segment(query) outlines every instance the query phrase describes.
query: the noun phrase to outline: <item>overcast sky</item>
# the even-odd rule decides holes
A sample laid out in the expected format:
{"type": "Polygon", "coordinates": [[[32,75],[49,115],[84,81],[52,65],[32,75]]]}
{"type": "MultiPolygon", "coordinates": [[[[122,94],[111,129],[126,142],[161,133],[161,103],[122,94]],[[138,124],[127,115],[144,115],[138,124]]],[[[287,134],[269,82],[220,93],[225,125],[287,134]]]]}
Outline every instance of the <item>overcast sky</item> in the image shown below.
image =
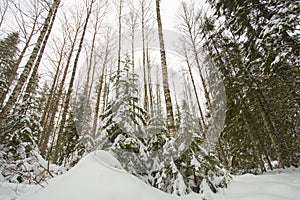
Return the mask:
{"type": "MultiPolygon", "coordinates": [[[[163,26],[164,30],[165,29],[175,30],[176,21],[177,19],[176,14],[178,11],[180,7],[180,5],[182,1],[189,2],[193,1],[197,3],[195,5],[200,7],[205,5],[205,0],[161,0],[161,14],[163,26]]],[[[76,3],[76,1],[72,0],[62,0],[62,4],[66,7],[70,6],[76,3]]],[[[153,6],[155,6],[155,0],[151,0],[153,1],[153,6]]],[[[131,0],[133,1],[137,2],[139,0],[131,0]]],[[[126,0],[125,2],[127,1],[131,1],[130,0],[126,0]]],[[[155,10],[155,7],[152,9],[155,10]]],[[[82,1],[84,0],[80,0],[82,1]]]]}

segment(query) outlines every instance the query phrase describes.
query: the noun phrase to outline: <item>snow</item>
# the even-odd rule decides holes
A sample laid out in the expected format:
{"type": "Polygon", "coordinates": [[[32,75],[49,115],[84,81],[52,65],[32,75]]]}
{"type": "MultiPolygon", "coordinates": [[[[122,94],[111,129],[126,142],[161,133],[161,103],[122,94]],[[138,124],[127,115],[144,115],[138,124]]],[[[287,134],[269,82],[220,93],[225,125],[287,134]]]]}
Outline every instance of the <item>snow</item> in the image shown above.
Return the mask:
{"type": "Polygon", "coordinates": [[[92,153],[91,156],[100,163],[107,166],[124,171],[124,170],[120,163],[110,152],[104,151],[96,151],[92,153]]]}
{"type": "Polygon", "coordinates": [[[196,159],[194,155],[193,156],[193,157],[191,161],[191,165],[195,166],[196,168],[200,168],[201,165],[200,164],[197,159],[196,159]]]}
{"type": "Polygon", "coordinates": [[[97,200],[101,199],[108,200],[116,200],[120,199],[125,200],[132,200],[136,199],[143,200],[159,200],[178,199],[178,197],[169,195],[149,186],[134,176],[119,168],[120,166],[118,161],[113,156],[106,152],[100,151],[91,153],[85,157],[72,169],[63,175],[57,177],[48,183],[47,187],[46,187],[22,196],[17,200],[51,200],[55,199],[74,200],[80,200],[84,199],[93,200],[97,200]]]}
{"type": "Polygon", "coordinates": [[[225,189],[220,193],[216,195],[213,194],[212,196],[214,200],[284,200],[298,200],[300,196],[300,169],[285,169],[287,170],[269,172],[262,175],[257,175],[247,174],[240,176],[236,176],[232,181],[228,189],[225,189]]]}
{"type": "Polygon", "coordinates": [[[29,191],[35,190],[39,188],[39,186],[32,185],[18,184],[3,182],[1,180],[0,185],[0,199],[3,200],[11,200],[16,198],[22,194],[23,194],[29,191]]]}
{"type": "MultiPolygon", "coordinates": [[[[3,200],[15,199],[20,200],[51,200],[55,199],[72,200],[79,200],[86,199],[91,200],[95,199],[112,200],[177,200],[201,200],[201,194],[192,194],[181,197],[164,193],[146,184],[134,176],[125,171],[121,166],[117,159],[113,157],[111,153],[103,151],[95,151],[86,156],[74,167],[69,171],[62,175],[56,177],[48,182],[45,188],[41,188],[38,186],[18,185],[1,181],[0,184],[0,199],[3,200]]],[[[294,168],[269,172],[262,175],[255,175],[247,174],[239,176],[234,176],[228,188],[219,190],[218,194],[214,194],[206,189],[205,194],[207,200],[283,200],[295,200],[299,199],[300,193],[300,169],[294,168]]]]}

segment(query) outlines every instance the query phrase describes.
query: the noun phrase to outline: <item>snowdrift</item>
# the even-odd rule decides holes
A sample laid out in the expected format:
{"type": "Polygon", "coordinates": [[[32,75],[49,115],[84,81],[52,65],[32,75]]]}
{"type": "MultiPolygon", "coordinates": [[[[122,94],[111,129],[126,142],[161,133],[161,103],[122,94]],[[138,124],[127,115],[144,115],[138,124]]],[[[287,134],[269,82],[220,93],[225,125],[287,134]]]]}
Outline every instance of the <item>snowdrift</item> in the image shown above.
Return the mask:
{"type": "Polygon", "coordinates": [[[58,177],[50,181],[46,187],[30,193],[18,198],[18,200],[84,200],[82,199],[91,200],[160,200],[179,199],[179,197],[167,194],[152,187],[146,184],[123,169],[120,164],[110,153],[103,151],[95,151],[85,157],[73,168],[65,174],[58,177]]]}
{"type": "Polygon", "coordinates": [[[214,200],[300,200],[300,168],[288,168],[290,169],[279,170],[275,170],[261,175],[257,175],[247,174],[240,176],[235,176],[230,184],[228,189],[224,189],[224,193],[221,192],[213,197],[214,200]]]}
{"type": "MultiPolygon", "coordinates": [[[[200,200],[202,195],[198,194],[192,194],[183,197],[179,197],[165,193],[146,184],[123,169],[117,159],[113,157],[110,153],[103,151],[95,151],[83,158],[76,166],[66,173],[50,180],[48,185],[44,188],[35,190],[32,188],[28,193],[16,199],[19,200],[178,200],[200,200]]],[[[295,168],[293,169],[277,170],[257,176],[249,174],[234,177],[228,188],[221,190],[216,194],[206,191],[205,196],[207,200],[294,200],[298,200],[300,196],[300,169],[295,168]]],[[[0,187],[0,199],[10,199],[15,198],[18,194],[9,195],[4,193],[8,191],[13,191],[8,189],[14,186],[5,184],[3,185],[8,187],[0,187]]]]}

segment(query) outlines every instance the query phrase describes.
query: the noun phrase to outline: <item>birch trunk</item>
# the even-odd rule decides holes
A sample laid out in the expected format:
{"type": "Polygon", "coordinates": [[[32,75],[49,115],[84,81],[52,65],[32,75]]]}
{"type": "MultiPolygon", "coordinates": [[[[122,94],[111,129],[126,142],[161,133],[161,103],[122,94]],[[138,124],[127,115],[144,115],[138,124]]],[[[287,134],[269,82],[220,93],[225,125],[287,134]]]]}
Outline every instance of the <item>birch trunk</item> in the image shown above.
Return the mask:
{"type": "Polygon", "coordinates": [[[80,41],[76,56],[74,62],[74,64],[68,90],[66,98],[65,103],[63,110],[62,117],[59,130],[58,132],[58,136],[57,140],[56,147],[54,154],[53,160],[56,164],[57,163],[59,158],[62,146],[63,138],[63,131],[65,127],[65,124],[68,111],[71,98],[76,72],[78,64],[79,57],[81,52],[83,43],[89,20],[92,10],[92,6],[95,1],[96,0],[91,0],[90,4],[87,10],[87,14],[84,25],[83,30],[80,41]]]}
{"type": "MultiPolygon", "coordinates": [[[[80,27],[80,22],[76,28],[74,38],[72,38],[72,42],[70,51],[67,60],[65,68],[63,74],[62,79],[61,79],[57,94],[53,95],[55,97],[54,98],[51,102],[50,106],[49,111],[52,114],[49,114],[49,121],[45,121],[44,125],[44,129],[42,133],[41,139],[39,143],[39,146],[42,153],[44,155],[46,154],[47,146],[51,133],[50,129],[52,129],[53,131],[54,125],[54,121],[58,108],[60,99],[63,93],[63,90],[64,86],[67,76],[73,53],[76,43],[77,37],[79,33],[80,27]]],[[[49,153],[51,152],[50,150],[49,153]]]]}
{"type": "Polygon", "coordinates": [[[161,63],[162,71],[163,83],[163,87],[165,99],[166,108],[167,114],[168,123],[168,128],[170,132],[171,136],[175,137],[176,135],[174,124],[174,118],[172,101],[169,87],[168,76],[168,72],[166,59],[166,55],[165,51],[163,34],[161,18],[160,9],[160,0],[156,0],[156,9],[157,19],[158,31],[160,47],[161,63]]]}
{"type": "Polygon", "coordinates": [[[50,22],[56,9],[57,9],[60,2],[60,0],[57,0],[53,2],[53,3],[43,24],[43,27],[39,36],[32,52],[29,58],[19,79],[18,80],[17,84],[14,89],[7,102],[3,108],[0,114],[0,119],[1,119],[5,118],[17,100],[23,87],[25,86],[27,78],[29,77],[31,71],[35,61],[36,60],[42,44],[48,31],[49,25],[50,27],[50,22]]]}

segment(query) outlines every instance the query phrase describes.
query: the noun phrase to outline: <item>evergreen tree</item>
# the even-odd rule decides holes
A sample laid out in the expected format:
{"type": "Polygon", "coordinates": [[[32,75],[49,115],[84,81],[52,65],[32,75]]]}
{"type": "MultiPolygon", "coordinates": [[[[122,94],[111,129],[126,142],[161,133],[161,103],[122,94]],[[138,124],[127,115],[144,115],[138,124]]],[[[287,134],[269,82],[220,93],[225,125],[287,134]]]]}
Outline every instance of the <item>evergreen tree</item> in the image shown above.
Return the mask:
{"type": "Polygon", "coordinates": [[[73,111],[75,123],[77,131],[80,136],[84,141],[85,146],[87,152],[91,152],[95,147],[95,142],[93,136],[91,135],[92,123],[91,119],[92,117],[92,112],[90,100],[89,102],[86,96],[82,93],[80,93],[75,101],[74,105],[73,106],[73,111]]]}
{"type": "Polygon", "coordinates": [[[164,159],[163,148],[170,139],[166,122],[166,120],[163,115],[162,111],[162,107],[159,107],[157,102],[154,105],[154,109],[152,112],[151,117],[148,122],[146,128],[145,140],[148,154],[148,156],[145,162],[145,166],[147,166],[146,170],[147,172],[146,176],[139,177],[149,184],[160,189],[162,189],[161,181],[160,176],[161,178],[161,172],[164,166],[164,159]]]}
{"type": "Polygon", "coordinates": [[[174,176],[172,192],[181,195],[192,192],[201,193],[205,192],[201,190],[203,184],[207,184],[207,188],[210,188],[211,191],[216,192],[218,187],[226,187],[229,181],[230,177],[214,153],[215,151],[212,149],[208,152],[204,147],[203,135],[201,135],[201,129],[199,125],[199,119],[195,118],[191,113],[190,109],[184,100],[182,107],[181,116],[182,118],[178,136],[174,142],[173,145],[176,150],[177,154],[173,155],[173,161],[168,168],[172,169],[174,176]],[[176,172],[174,175],[174,170],[176,172]]]}
{"type": "Polygon", "coordinates": [[[9,88],[8,81],[11,76],[16,76],[16,74],[13,74],[13,70],[14,66],[16,63],[17,55],[19,51],[17,46],[19,42],[19,36],[18,32],[12,32],[14,33],[10,33],[7,37],[0,41],[0,95],[1,109],[6,96],[9,92],[9,88]]]}
{"type": "Polygon", "coordinates": [[[70,112],[67,120],[63,135],[64,135],[63,142],[62,154],[60,160],[59,159],[59,164],[63,164],[65,166],[69,168],[72,167],[78,162],[85,152],[85,144],[83,139],[83,135],[78,131],[78,126],[74,117],[74,113],[70,112]]]}
{"type": "Polygon", "coordinates": [[[168,193],[179,195],[187,194],[192,192],[203,193],[201,189],[205,183],[212,191],[216,192],[218,187],[224,187],[228,184],[230,177],[217,158],[213,153],[208,153],[203,147],[203,137],[200,133],[199,119],[195,118],[188,107],[186,102],[183,102],[181,114],[181,122],[176,138],[167,137],[164,123],[163,125],[163,120],[158,117],[151,119],[147,129],[148,133],[152,133],[151,139],[148,144],[149,147],[148,152],[149,156],[148,161],[149,168],[148,175],[148,183],[157,188],[168,193]]]}
{"type": "Polygon", "coordinates": [[[112,77],[113,86],[112,86],[115,96],[112,97],[105,111],[101,116],[102,122],[101,120],[100,129],[101,133],[96,142],[101,144],[101,148],[110,150],[114,152],[116,156],[126,169],[134,174],[139,174],[139,170],[143,169],[143,165],[140,161],[141,157],[145,154],[146,149],[143,137],[143,126],[146,122],[144,117],[146,113],[143,109],[138,106],[137,88],[137,75],[131,72],[131,65],[128,59],[126,59],[124,65],[118,74],[112,77]]]}
{"type": "Polygon", "coordinates": [[[36,80],[32,91],[26,101],[17,102],[14,109],[3,122],[5,122],[1,127],[1,135],[3,139],[1,142],[1,159],[0,157],[1,167],[0,171],[6,179],[13,182],[22,182],[31,183],[43,178],[39,176],[43,168],[41,168],[37,156],[39,154],[37,146],[37,142],[40,131],[41,132],[42,128],[40,124],[40,117],[41,109],[40,111],[41,98],[38,93],[37,80],[36,80]]]}
{"type": "Polygon", "coordinates": [[[272,168],[271,160],[278,160],[279,167],[297,165],[297,155],[300,147],[295,143],[299,122],[299,113],[294,112],[299,108],[299,88],[296,81],[299,76],[299,34],[297,30],[299,7],[294,3],[283,1],[267,1],[248,0],[244,1],[209,1],[215,11],[215,15],[206,19],[201,30],[205,36],[208,59],[218,66],[223,75],[228,100],[227,105],[226,126],[222,134],[227,150],[227,159],[233,170],[244,171],[265,171],[265,164],[272,168]],[[214,18],[223,21],[222,25],[215,26],[214,18]]]}

